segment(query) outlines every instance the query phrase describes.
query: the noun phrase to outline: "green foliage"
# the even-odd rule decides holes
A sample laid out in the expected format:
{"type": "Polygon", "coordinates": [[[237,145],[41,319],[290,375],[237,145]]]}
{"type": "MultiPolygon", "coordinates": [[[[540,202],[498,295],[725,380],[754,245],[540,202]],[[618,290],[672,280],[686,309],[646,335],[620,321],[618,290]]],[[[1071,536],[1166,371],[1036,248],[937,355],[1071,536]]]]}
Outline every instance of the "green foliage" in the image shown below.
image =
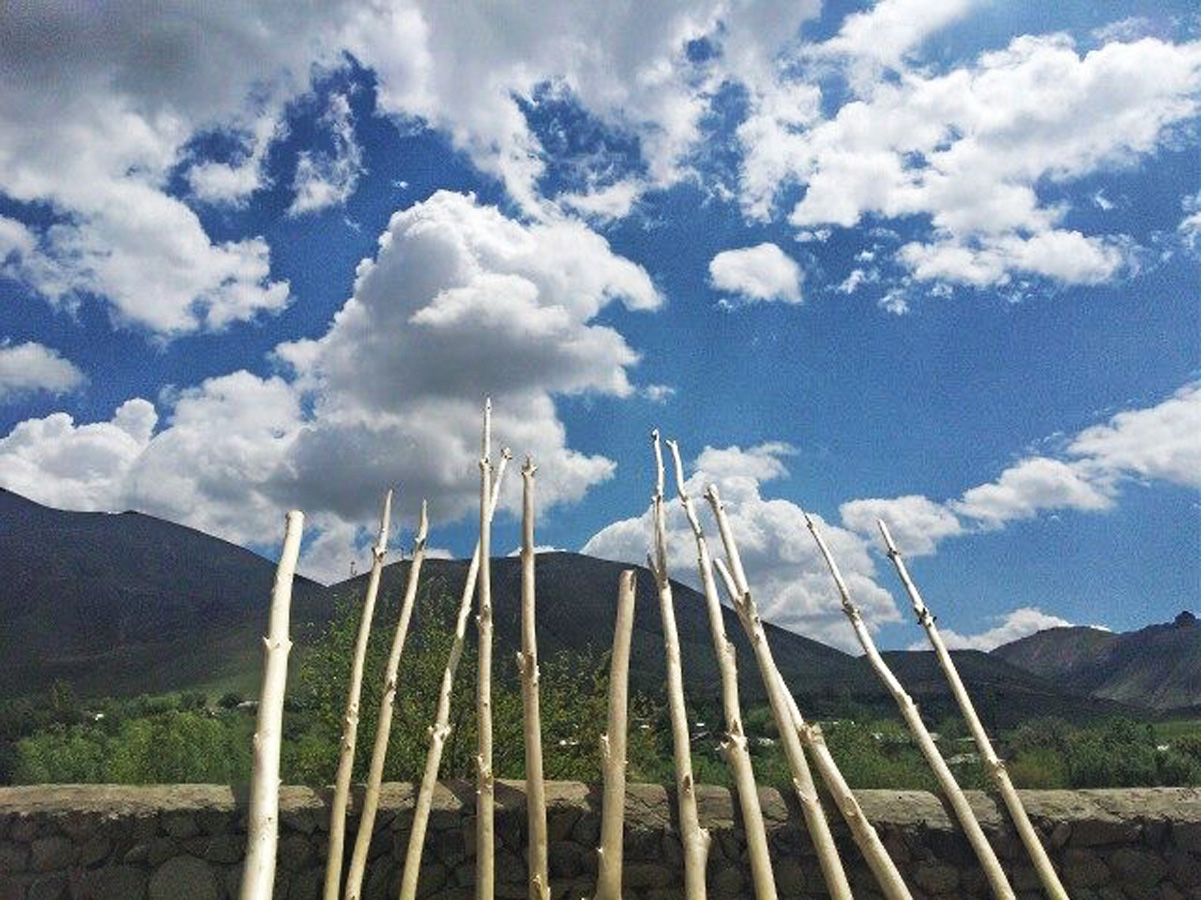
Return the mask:
{"type": "MultiPolygon", "coordinates": [[[[428,739],[451,646],[457,599],[450,597],[442,581],[427,582],[419,592],[417,608],[398,672],[398,685],[385,770],[386,780],[419,780],[424,770],[428,739]]],[[[346,602],[339,607],[329,628],[305,659],[296,696],[298,710],[284,747],[283,778],[294,783],[327,784],[336,767],[354,643],[358,628],[358,603],[346,602]]],[[[558,654],[540,660],[540,705],[546,778],[599,780],[599,740],[607,718],[608,658],[591,652],[558,654]]],[[[477,660],[473,627],[469,632],[451,694],[451,731],[444,750],[441,771],[442,778],[475,778],[477,660]]],[[[493,695],[494,769],[501,778],[524,778],[524,748],[520,686],[515,658],[498,655],[494,658],[493,695]]],[[[377,727],[383,672],[390,650],[399,597],[381,598],[366,657],[356,749],[355,778],[365,778],[377,727]]],[[[654,736],[632,728],[629,742],[631,765],[655,756],[654,736]]],[[[630,704],[632,718],[645,713],[646,703],[635,697],[630,704]]]]}
{"type": "Polygon", "coordinates": [[[1201,784],[1201,759],[1194,755],[1189,736],[1185,735],[1166,745],[1162,743],[1154,725],[1118,718],[1086,728],[1079,728],[1057,719],[1045,719],[1028,723],[1016,729],[1008,744],[1013,758],[1009,768],[1016,784],[1023,787],[1123,787],[1201,784]]]}
{"type": "Polygon", "coordinates": [[[1054,789],[1070,787],[1070,774],[1064,757],[1055,751],[1047,748],[1035,748],[1020,752],[1014,759],[1006,764],[1012,780],[1019,787],[1035,789],[1054,789]]]}
{"type": "Polygon", "coordinates": [[[14,777],[16,783],[175,783],[186,782],[225,783],[245,779],[250,763],[249,735],[238,724],[193,710],[172,710],[119,723],[115,729],[100,723],[53,727],[18,741],[14,777]]]}
{"type": "Polygon", "coordinates": [[[839,721],[823,729],[828,746],[849,786],[853,788],[887,788],[933,790],[936,786],[933,774],[925,764],[919,750],[908,741],[908,735],[897,722],[878,722],[868,726],[849,721],[839,721]]]}

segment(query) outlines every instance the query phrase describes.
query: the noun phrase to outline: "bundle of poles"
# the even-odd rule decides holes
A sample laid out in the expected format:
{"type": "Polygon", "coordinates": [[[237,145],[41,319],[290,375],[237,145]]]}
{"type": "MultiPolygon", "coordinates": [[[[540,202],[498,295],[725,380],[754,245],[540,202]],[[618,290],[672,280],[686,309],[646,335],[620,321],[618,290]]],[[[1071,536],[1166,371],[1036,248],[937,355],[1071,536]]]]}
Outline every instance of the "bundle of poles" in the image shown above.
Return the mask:
{"type": "MultiPolygon", "coordinates": [[[[774,900],[777,895],[758,790],[741,715],[735,649],[726,633],[718,584],[719,579],[751,646],[827,893],[837,899],[853,895],[818,792],[814,768],[882,893],[888,900],[908,900],[912,893],[838,767],[817,724],[806,721],[775,662],[718,488],[709,484],[704,495],[716,523],[725,559],[713,557],[687,486],[678,443],[669,440],[678,498],[695,543],[698,572],[718,665],[725,730],[720,749],[729,766],[746,839],[753,894],[756,900],[774,900]]],[[[485,401],[480,461],[479,538],[465,579],[429,739],[425,768],[416,797],[399,894],[401,900],[415,900],[431,806],[450,725],[451,697],[474,603],[478,633],[476,844],[475,897],[490,900],[495,896],[495,784],[492,749],[492,664],[491,527],[511,453],[506,447],[494,465],[491,444],[491,403],[485,401]]],[[[393,493],[385,495],[356,638],[331,805],[324,900],[359,900],[377,811],[402,658],[426,550],[428,519],[424,500],[400,610],[384,672],[378,722],[349,866],[345,860],[345,840],[365,659],[387,548],[393,493]]],[[[256,725],[246,855],[240,900],[269,900],[272,895],[278,837],[279,763],[287,669],[290,596],[301,543],[303,513],[289,511],[272,596],[261,697],[256,725]]],[[[686,899],[705,898],[710,834],[700,825],[680,649],[668,563],[664,458],[659,433],[651,433],[655,466],[651,547],[647,558],[659,599],[686,899]]],[[[534,523],[536,466],[528,457],[522,469],[521,648],[516,657],[523,703],[528,849],[528,896],[533,900],[550,900],[546,793],[543,775],[537,644],[534,523]]],[[[622,895],[624,806],[627,762],[628,679],[637,576],[631,568],[619,576],[606,727],[599,746],[603,783],[596,900],[618,900],[622,895]]],[[[816,521],[806,513],[805,520],[830,573],[844,611],[871,666],[888,689],[965,834],[995,898],[1016,897],[975,814],[909,696],[881,656],[816,521]]],[[[884,521],[879,522],[881,537],[981,755],[1048,898],[1067,900],[1068,896],[976,711],[953,661],[884,521]]]]}

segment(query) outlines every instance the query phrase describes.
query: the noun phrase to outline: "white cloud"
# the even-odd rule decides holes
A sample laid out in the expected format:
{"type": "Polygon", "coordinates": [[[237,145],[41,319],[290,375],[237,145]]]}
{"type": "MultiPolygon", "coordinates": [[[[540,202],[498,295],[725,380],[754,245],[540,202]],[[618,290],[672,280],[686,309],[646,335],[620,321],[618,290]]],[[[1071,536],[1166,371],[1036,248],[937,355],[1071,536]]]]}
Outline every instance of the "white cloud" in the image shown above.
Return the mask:
{"type": "Polygon", "coordinates": [[[347,96],[343,94],[334,94],[330,99],[330,105],[322,120],[332,133],[334,148],[333,154],[302,151],[299,158],[294,183],[295,196],[287,213],[293,216],[319,211],[328,207],[345,203],[353,193],[363,170],[362,151],[355,138],[353,114],[347,96]]]}
{"type": "Polygon", "coordinates": [[[908,495],[890,499],[863,499],[846,502],[840,506],[841,520],[845,526],[867,537],[874,537],[878,532],[877,520],[884,520],[902,553],[912,556],[932,554],[943,539],[963,533],[963,527],[954,513],[945,506],[920,495],[908,495]]]}
{"type": "MultiPolygon", "coordinates": [[[[1072,622],[1034,607],[1023,607],[1014,610],[1003,616],[995,617],[997,625],[980,633],[964,635],[950,629],[940,629],[941,636],[949,649],[972,649],[986,652],[1034,633],[1051,628],[1073,626],[1072,622]]],[[[930,647],[925,640],[912,643],[911,650],[926,650],[930,647]]]]}
{"type": "Polygon", "coordinates": [[[1193,382],[1154,406],[1118,412],[1108,422],[1086,428],[1067,441],[1060,457],[1029,456],[1006,468],[996,480],[967,489],[960,498],[941,503],[919,495],[849,501],[841,507],[843,525],[874,538],[876,518],[885,518],[903,551],[917,555],[934,553],[943,539],[977,530],[999,528],[1012,521],[1033,518],[1042,513],[1069,510],[1097,513],[1114,507],[1123,481],[1131,479],[1155,480],[1195,488],[1201,487],[1201,384],[1193,382]]]}
{"type": "Polygon", "coordinates": [[[709,264],[710,281],[715,288],[735,295],[738,302],[749,303],[764,301],[780,301],[793,304],[802,302],[801,286],[802,272],[798,264],[775,244],[766,242],[749,248],[723,251],[715,255],[709,264]]]}
{"type": "Polygon", "coordinates": [[[144,399],[136,398],[121,404],[110,421],[76,425],[72,417],[64,413],[56,413],[43,418],[26,420],[16,425],[8,435],[0,439],[0,480],[4,486],[40,503],[56,507],[84,510],[117,510],[125,507],[125,479],[131,464],[147,447],[157,420],[153,405],[144,399]]]}
{"type": "MultiPolygon", "coordinates": [[[[129,505],[242,543],[274,541],[283,508],[300,507],[309,515],[306,570],[326,578],[347,564],[354,528],[375,518],[384,487],[397,484],[396,521],[413,518],[422,496],[429,499],[432,521],[446,523],[473,510],[478,502],[478,444],[482,398],[489,391],[493,399],[495,444],[532,454],[540,465],[539,498],[546,505],[573,501],[614,472],[612,460],[571,450],[553,398],[563,393],[633,397],[639,389],[628,378],[639,357],[616,330],[591,322],[606,305],[617,301],[634,310],[653,310],[663,301],[644,269],[613,253],[605,240],[579,222],[558,219],[526,225],[509,219],[467,196],[442,192],[393,216],[375,259],[360,263],[353,293],[322,338],[279,345],[275,357],[291,369],[287,377],[235,372],[163,396],[172,413],[153,439],[154,409],[143,400],[130,401],[114,422],[77,426],[64,414],[18,424],[0,452],[0,483],[45,502],[72,508],[112,508],[129,505]],[[129,407],[149,414],[146,428],[128,428],[129,407]],[[102,443],[107,452],[78,449],[102,443]]],[[[509,479],[505,508],[517,507],[519,480],[509,479]]]]}
{"type": "Polygon", "coordinates": [[[1045,457],[1030,457],[1005,470],[995,482],[974,487],[965,492],[960,500],[950,504],[956,512],[994,527],[1016,519],[1033,518],[1039,511],[1073,509],[1083,511],[1099,511],[1113,506],[1107,485],[1098,485],[1077,468],[1062,461],[1045,457]]]}
{"type": "Polygon", "coordinates": [[[1201,84],[1201,42],[1175,44],[1148,37],[1133,43],[1111,43],[1081,55],[1065,35],[1019,37],[1003,50],[983,54],[972,64],[936,75],[904,66],[897,79],[873,80],[860,97],[844,104],[831,119],[812,116],[804,124],[759,122],[739,135],[743,150],[742,201],[749,215],[761,215],[782,188],[796,182],[806,189],[789,218],[802,234],[824,225],[855,226],[866,216],[929,216],[930,233],[903,249],[898,258],[919,280],[942,279],[981,287],[1004,283],[1020,272],[1069,283],[1092,284],[1114,278],[1130,255],[1123,236],[1087,235],[1061,226],[1068,207],[1042,200],[1040,187],[1136,162],[1159,148],[1181,123],[1196,115],[1201,84]]]}
{"type": "MultiPolygon", "coordinates": [[[[704,448],[686,485],[696,504],[708,510],[701,493],[710,482],[717,483],[763,619],[849,650],[859,650],[854,635],[847,622],[828,570],[805,523],[803,511],[790,501],[766,499],[761,494],[761,484],[787,475],[782,458],[793,451],[785,444],[775,443],[749,448],[704,448]]],[[[815,517],[871,627],[901,619],[890,594],[875,582],[876,573],[867,543],[855,533],[815,517]]],[[[653,531],[650,508],[638,517],[614,522],[589,538],[581,552],[625,562],[644,564],[653,531]]],[[[669,569],[673,578],[697,588],[699,584],[694,541],[672,487],[667,512],[669,569]]],[[[713,553],[720,553],[720,537],[706,510],[701,512],[713,553]]]]}
{"type": "Polygon", "coordinates": [[[1127,476],[1165,481],[1194,488],[1201,488],[1201,383],[1194,382],[1181,388],[1169,398],[1152,407],[1121,412],[1113,416],[1108,423],[1084,429],[1069,444],[1067,452],[1081,461],[1077,464],[1097,478],[1103,478],[1112,473],[1127,476]]]}
{"type": "Polygon", "coordinates": [[[878,306],[886,312],[893,315],[902,316],[909,314],[911,310],[904,288],[894,288],[883,295],[878,302],[878,306]]]}
{"type": "Polygon", "coordinates": [[[876,282],[879,278],[879,272],[875,269],[866,270],[861,268],[856,268],[835,288],[839,292],[848,295],[855,293],[862,285],[876,282]]]}
{"type": "MultiPolygon", "coordinates": [[[[498,19],[494,8],[485,4],[398,4],[385,10],[361,7],[346,32],[349,51],[378,72],[382,109],[406,118],[419,118],[444,131],[483,170],[500,178],[515,201],[531,214],[546,211],[537,186],[545,171],[544,150],[518,103],[546,85],[572,99],[606,125],[637,135],[646,172],[644,186],[668,186],[689,173],[688,157],[701,134],[702,117],[709,110],[711,94],[724,82],[760,81],[771,71],[776,51],[796,35],[802,20],[817,13],[819,4],[754,0],[735,4],[714,0],[619,7],[578,1],[529,4],[498,19]],[[721,50],[703,65],[688,60],[688,42],[707,38],[721,50]]],[[[602,214],[629,200],[616,194],[598,197],[591,213],[602,214]]],[[[590,201],[573,193],[564,200],[577,208],[590,201]]],[[[603,172],[609,161],[600,159],[598,169],[603,172]]]]}
{"type": "Polygon", "coordinates": [[[564,194],[555,199],[560,205],[599,222],[605,222],[623,218],[630,214],[645,186],[637,180],[627,179],[607,186],[594,189],[584,193],[564,194]]]}
{"type": "Polygon", "coordinates": [[[188,170],[186,176],[194,194],[199,199],[207,203],[241,205],[256,191],[270,185],[264,171],[268,152],[273,143],[284,135],[285,128],[280,118],[282,110],[274,107],[258,116],[249,127],[237,134],[243,145],[243,152],[236,161],[228,163],[206,160],[194,164],[188,170]]]}
{"type": "Polygon", "coordinates": [[[629,396],[635,391],[626,374],[638,357],[614,329],[590,323],[605,304],[618,299],[630,309],[655,309],[662,300],[644,270],[611,252],[606,241],[578,222],[559,220],[523,225],[462,195],[443,192],[392,217],[376,259],[360,264],[354,294],[323,339],[282,345],[276,352],[296,370],[301,385],[315,393],[315,418],[298,436],[285,482],[309,502],[353,520],[374,506],[379,484],[396,483],[430,498],[434,517],[459,516],[477,503],[475,481],[480,404],[486,391],[492,395],[497,442],[532,453],[543,467],[539,495],[548,503],[577,499],[593,484],[612,476],[613,462],[568,450],[564,430],[556,415],[552,395],[588,393],[629,396]],[[359,463],[337,480],[327,475],[350,451],[359,463]]]}
{"type": "Polygon", "coordinates": [[[652,403],[663,404],[676,394],[676,388],[669,385],[659,384],[649,384],[642,388],[642,395],[652,403]]]}
{"type": "Polygon", "coordinates": [[[0,341],[0,402],[21,394],[40,391],[61,394],[77,389],[86,381],[84,374],[71,362],[65,359],[55,350],[37,342],[27,342],[15,345],[0,341]]]}
{"type": "Polygon", "coordinates": [[[879,67],[898,68],[906,55],[920,46],[926,38],[963,16],[970,6],[969,0],[948,0],[934,4],[919,0],[879,0],[870,10],[850,15],[843,22],[837,35],[810,51],[817,56],[850,56],[860,83],[875,75],[879,67]]]}
{"type": "MultiPolygon", "coordinates": [[[[202,131],[262,132],[262,108],[279,108],[280,99],[295,94],[308,77],[316,18],[283,3],[258,7],[253,13],[231,7],[159,6],[153,16],[136,7],[85,10],[45,4],[25,4],[7,9],[0,95],[0,190],[16,201],[47,204],[60,219],[37,234],[39,258],[27,259],[12,269],[53,304],[70,306],[83,291],[107,300],[114,321],[168,335],[225,325],[279,309],[288,301],[288,284],[271,277],[267,245],[259,238],[213,241],[188,205],[167,193],[168,180],[192,137],[202,131]],[[251,103],[252,89],[267,100],[251,103]]],[[[211,191],[237,195],[244,187],[219,189],[213,180],[211,191]]]]}
{"type": "MultiPolygon", "coordinates": [[[[1195,252],[1201,249],[1201,190],[1195,194],[1185,197],[1181,204],[1183,210],[1186,214],[1178,225],[1178,231],[1185,246],[1190,251],[1195,252]]],[[[0,246],[2,246],[2,239],[0,239],[0,246]]]]}

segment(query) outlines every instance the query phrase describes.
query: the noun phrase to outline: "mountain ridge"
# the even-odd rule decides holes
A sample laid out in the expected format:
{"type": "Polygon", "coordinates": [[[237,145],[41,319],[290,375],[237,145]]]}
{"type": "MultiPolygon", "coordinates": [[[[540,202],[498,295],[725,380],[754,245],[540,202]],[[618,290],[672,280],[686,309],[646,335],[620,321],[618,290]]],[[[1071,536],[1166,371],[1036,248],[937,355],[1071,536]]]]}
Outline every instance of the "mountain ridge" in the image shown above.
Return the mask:
{"type": "MultiPolygon", "coordinates": [[[[261,667],[260,638],[266,619],[275,563],[248,550],[193,529],[140,513],[89,513],[54,510],[0,488],[0,654],[6,661],[8,678],[0,682],[0,697],[41,690],[56,678],[67,679],[82,695],[153,693],[191,688],[255,690],[261,667]]],[[[560,650],[608,650],[611,640],[619,572],[630,567],[638,571],[631,683],[637,689],[657,695],[663,684],[661,624],[655,583],[648,570],[577,553],[549,552],[537,555],[540,650],[544,658],[560,650]]],[[[806,710],[817,716],[856,706],[891,715],[892,701],[863,659],[765,622],[779,668],[806,710]]],[[[956,650],[955,658],[974,697],[999,728],[1035,711],[1073,718],[1134,711],[1129,704],[1088,696],[1014,664],[1000,655],[956,650]]],[[[717,696],[718,679],[704,598],[689,586],[672,582],[689,697],[707,703],[717,696]]],[[[340,602],[360,603],[367,573],[327,587],[298,576],[293,592],[293,634],[300,656],[327,624],[340,602]]],[[[932,722],[955,709],[932,653],[889,651],[885,655],[932,722]]],[[[520,562],[513,556],[492,560],[498,667],[503,667],[519,645],[520,562]]],[[[733,610],[723,605],[727,631],[736,646],[745,704],[765,697],[750,646],[733,610]]],[[[442,603],[456,604],[468,565],[466,560],[427,559],[422,584],[442,584],[442,603]]],[[[410,560],[384,566],[382,596],[401,591],[410,560]]],[[[375,628],[393,627],[377,618],[375,628]]]]}
{"type": "Polygon", "coordinates": [[[1048,629],[996,648],[993,655],[1041,677],[1058,679],[1073,689],[1092,697],[1142,705],[1158,711],[1184,708],[1201,704],[1201,624],[1193,613],[1187,610],[1181,612],[1172,622],[1153,624],[1132,632],[1116,633],[1088,627],[1077,626],[1048,629]]]}

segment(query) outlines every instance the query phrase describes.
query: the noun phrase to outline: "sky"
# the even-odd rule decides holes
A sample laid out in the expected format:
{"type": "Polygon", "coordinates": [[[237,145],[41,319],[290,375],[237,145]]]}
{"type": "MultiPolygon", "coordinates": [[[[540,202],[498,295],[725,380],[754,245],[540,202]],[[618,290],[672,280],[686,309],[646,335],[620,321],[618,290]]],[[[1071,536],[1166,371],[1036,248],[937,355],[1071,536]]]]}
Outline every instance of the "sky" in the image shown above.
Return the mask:
{"type": "MultiPolygon", "coordinates": [[[[429,499],[433,553],[469,556],[477,534],[481,400],[492,396],[496,443],[537,461],[538,545],[641,563],[650,542],[651,429],[679,442],[690,494],[718,484],[764,618],[848,650],[855,645],[803,514],[819,523],[882,647],[909,647],[922,638],[875,530],[886,519],[951,643],[984,650],[1042,628],[1071,623],[1125,630],[1168,619],[1201,600],[1201,16],[1192,3],[879,0],[874,4],[713,0],[643,4],[330,2],[319,16],[285,0],[252,4],[5,4],[0,49],[0,485],[64,510],[145,511],[273,555],[289,508],[307,513],[301,571],[329,584],[364,566],[384,490],[397,488],[395,547],[408,546],[422,498],[429,499]]],[[[671,574],[696,585],[695,545],[675,501],[668,517],[671,574]]],[[[517,548],[521,480],[512,468],[494,531],[497,553],[517,548]]]]}

